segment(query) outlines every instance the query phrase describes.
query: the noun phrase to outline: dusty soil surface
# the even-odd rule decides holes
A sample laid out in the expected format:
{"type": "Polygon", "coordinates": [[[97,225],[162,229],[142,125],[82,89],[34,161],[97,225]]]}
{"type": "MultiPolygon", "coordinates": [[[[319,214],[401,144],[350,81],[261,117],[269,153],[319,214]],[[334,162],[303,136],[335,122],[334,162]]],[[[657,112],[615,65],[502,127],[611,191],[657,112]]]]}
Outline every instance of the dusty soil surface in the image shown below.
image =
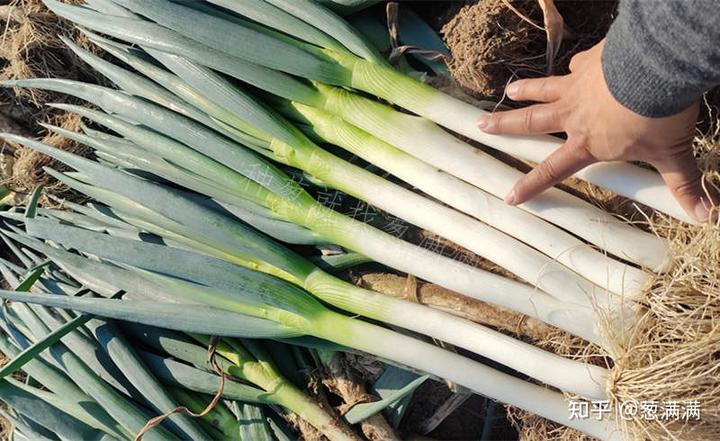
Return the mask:
{"type": "Polygon", "coordinates": [[[550,72],[557,74],[567,73],[569,62],[573,55],[594,45],[605,35],[614,17],[617,2],[612,0],[600,1],[558,1],[556,5],[565,22],[566,35],[552,65],[548,66],[545,57],[546,33],[528,22],[543,27],[543,15],[537,1],[484,0],[468,2],[461,7],[442,24],[441,31],[453,55],[453,60],[450,65],[453,76],[468,93],[477,97],[501,99],[504,86],[513,79],[543,76],[550,72]],[[509,9],[508,2],[515,10],[509,9]]]}

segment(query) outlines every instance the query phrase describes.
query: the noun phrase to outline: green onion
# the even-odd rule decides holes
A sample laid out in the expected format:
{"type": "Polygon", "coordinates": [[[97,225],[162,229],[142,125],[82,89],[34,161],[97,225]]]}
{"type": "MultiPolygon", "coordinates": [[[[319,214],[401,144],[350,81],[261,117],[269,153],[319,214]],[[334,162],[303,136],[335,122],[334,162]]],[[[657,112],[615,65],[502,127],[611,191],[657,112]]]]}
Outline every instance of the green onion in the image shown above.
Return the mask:
{"type": "MultiPolygon", "coordinates": [[[[265,79],[271,71],[248,73],[235,70],[231,74],[252,84],[298,102],[320,107],[343,117],[353,124],[408,153],[451,172],[502,199],[520,177],[521,173],[472,147],[461,143],[446,132],[425,120],[395,111],[388,107],[345,91],[316,84],[318,88],[310,98],[307,87],[287,76],[279,82],[287,86],[279,91],[272,85],[279,81],[271,76],[265,79]],[[288,85],[292,85],[294,93],[288,93],[288,85]],[[464,158],[459,162],[456,157],[464,158]]],[[[660,239],[622,222],[588,203],[557,189],[552,189],[520,208],[558,225],[615,255],[658,271],[665,269],[669,262],[667,244],[660,239]]],[[[549,255],[561,259],[565,264],[584,261],[582,257],[570,257],[575,253],[583,253],[577,241],[559,231],[548,236],[549,227],[543,227],[546,234],[529,234],[532,229],[523,225],[506,232],[523,240],[533,236],[533,245],[549,255]],[[553,240],[554,246],[535,243],[543,237],[553,240]]],[[[626,295],[632,294],[643,277],[631,269],[609,271],[595,264],[572,263],[570,267],[601,286],[626,295]],[[635,274],[626,283],[623,274],[635,274]]],[[[174,80],[165,73],[157,81],[216,116],[218,112],[231,120],[224,120],[232,125],[237,118],[195,93],[188,97],[186,85],[167,85],[174,80]]],[[[148,64],[139,62],[137,58],[120,53],[95,37],[90,38],[152,78],[158,77],[160,69],[148,70],[148,64]]],[[[83,58],[96,68],[108,70],[108,63],[86,54],[83,58]]],[[[494,208],[487,213],[503,220],[508,207],[494,208]]],[[[136,86],[128,92],[139,94],[167,107],[166,103],[156,100],[146,92],[139,92],[136,86]]],[[[496,220],[492,225],[501,229],[512,228],[496,220]]],[[[116,67],[112,78],[122,76],[116,67]]],[[[521,218],[539,228],[540,223],[521,218]]],[[[479,193],[477,197],[485,199],[486,195],[479,193]]],[[[469,214],[476,216],[477,208],[469,214]]]]}
{"type": "MultiPolygon", "coordinates": [[[[399,112],[389,107],[337,88],[318,85],[325,98],[321,108],[340,116],[345,120],[405,152],[439,168],[501,199],[521,177],[522,173],[487,154],[459,140],[427,120],[399,112]]],[[[667,243],[620,220],[590,204],[557,188],[551,188],[532,200],[520,205],[520,209],[561,227],[586,240],[599,248],[624,259],[656,271],[664,271],[669,263],[667,243]]]]}
{"type": "MultiPolygon", "coordinates": [[[[332,440],[352,440],[356,438],[345,428],[307,396],[280,376],[270,360],[263,356],[255,343],[248,340],[247,345],[254,348],[252,355],[232,342],[232,348],[222,343],[217,352],[232,362],[226,370],[228,374],[264,387],[264,392],[255,396],[246,394],[241,386],[230,383],[225,395],[239,399],[248,399],[282,405],[294,411],[314,425],[332,440]],[[259,362],[252,357],[261,357],[259,362]]],[[[88,316],[85,321],[90,332],[101,346],[111,359],[105,366],[116,366],[120,369],[115,378],[126,378],[139,393],[159,412],[164,413],[177,407],[174,400],[146,368],[141,356],[147,358],[145,353],[138,354],[120,330],[112,322],[88,321],[88,316]]],[[[169,332],[147,327],[139,328],[129,327],[134,336],[133,343],[139,342],[168,351],[170,355],[204,367],[208,351],[199,346],[179,339],[169,332]]],[[[205,309],[201,314],[205,321],[211,316],[226,323],[226,327],[233,330],[231,334],[236,336],[242,327],[233,323],[243,321],[247,326],[260,325],[244,334],[255,337],[262,336],[266,327],[261,323],[262,319],[246,316],[222,317],[223,310],[218,310],[219,315],[205,309]]],[[[21,303],[12,306],[33,329],[42,329],[43,323],[49,327],[62,329],[61,321],[44,308],[31,307],[42,321],[38,322],[25,306],[21,303]]],[[[185,439],[208,439],[194,421],[181,414],[174,414],[164,424],[178,432],[185,439]]],[[[89,419],[69,402],[63,402],[51,394],[30,390],[37,397],[73,415],[79,415],[81,422],[89,419]]],[[[73,289],[60,288],[49,296],[58,300],[71,299],[83,301],[87,304],[98,304],[91,298],[74,297],[73,289]]],[[[176,309],[177,323],[183,323],[182,329],[188,331],[206,328],[193,325],[192,314],[183,314],[176,309]]],[[[173,364],[170,368],[171,379],[189,388],[187,376],[182,376],[182,370],[173,364]]],[[[16,355],[9,366],[16,366],[25,359],[24,353],[20,354],[3,347],[4,352],[16,355]]],[[[42,270],[37,270],[16,288],[32,285],[42,270]]],[[[47,335],[42,341],[54,345],[58,344],[54,332],[47,335]]],[[[146,311],[135,317],[136,321],[152,322],[146,311]]],[[[289,337],[297,333],[274,332],[273,337],[289,337]]],[[[37,379],[43,379],[52,386],[54,378],[40,375],[37,379]]],[[[134,305],[143,308],[148,308],[148,302],[136,301],[134,305]]],[[[193,334],[198,339],[208,344],[208,338],[200,334],[193,334]]],[[[117,318],[123,317],[123,312],[116,311],[113,315],[117,318]]],[[[149,312],[157,313],[160,309],[149,307],[149,312]]],[[[194,305],[193,309],[203,309],[203,305],[194,305]]],[[[73,351],[77,351],[77,342],[73,342],[73,351]]],[[[30,348],[43,349],[37,343],[30,348]]],[[[215,376],[213,387],[217,387],[218,380],[215,376]]],[[[164,304],[171,309],[176,304],[164,304]]],[[[169,375],[163,374],[162,378],[167,380],[169,375]]],[[[157,323],[164,324],[161,316],[157,323]]],[[[29,372],[38,372],[36,367],[29,372]]],[[[158,371],[154,365],[152,371],[158,371]]],[[[87,343],[94,347],[95,343],[87,343]]]]}
{"type": "MultiPolygon", "coordinates": [[[[412,366],[458,383],[489,396],[516,405],[560,422],[566,423],[566,406],[562,395],[523,381],[447,351],[374,325],[335,313],[315,302],[301,290],[278,280],[272,281],[266,276],[256,273],[254,283],[240,287],[241,291],[221,290],[141,270],[137,275],[173,292],[181,298],[192,298],[214,305],[222,305],[234,311],[240,311],[267,318],[285,326],[406,365],[412,366]]],[[[90,312],[103,316],[114,316],[117,309],[121,304],[133,305],[134,300],[90,299],[0,291],[0,297],[17,302],[26,302],[69,308],[82,312],[90,312]],[[89,300],[95,300],[104,303],[88,309],[89,300]]],[[[612,439],[609,426],[605,423],[594,421],[571,421],[570,425],[601,439],[612,439]]],[[[205,321],[214,321],[215,317],[207,316],[205,321]]]]}
{"type": "MultiPolygon", "coordinates": [[[[166,62],[197,84],[217,84],[217,88],[207,87],[211,98],[231,106],[236,114],[261,128],[249,127],[250,135],[258,139],[256,149],[265,147],[276,160],[301,168],[338,188],[423,227],[440,234],[504,266],[557,298],[587,306],[599,305],[606,308],[614,304],[606,291],[584,280],[545,256],[500,232],[461,214],[409,192],[357,167],[348,164],[318,147],[286,122],[272,114],[238,91],[234,92],[218,77],[192,64],[177,59],[162,58],[166,62]],[[275,135],[264,134],[266,130],[272,131],[275,135]]],[[[21,85],[37,86],[70,92],[90,100],[107,109],[130,116],[130,112],[144,111],[147,121],[158,117],[158,123],[149,125],[160,132],[218,157],[216,152],[209,152],[202,139],[213,139],[218,146],[224,142],[206,129],[187,120],[184,129],[171,129],[167,122],[171,118],[168,113],[145,103],[96,87],[56,80],[31,80],[15,83],[21,85]]],[[[182,154],[182,147],[163,140],[160,136],[149,131],[123,122],[95,116],[94,120],[120,132],[135,142],[154,148],[153,152],[179,163],[184,169],[196,171],[203,167],[218,175],[219,185],[256,196],[251,202],[270,205],[278,202],[266,202],[272,195],[264,194],[262,189],[250,192],[236,187],[247,187],[247,179],[233,177],[232,170],[213,165],[211,160],[185,148],[188,155],[193,154],[197,159],[182,154]],[[170,145],[159,152],[158,146],[170,145]]],[[[288,219],[317,232],[318,224],[307,225],[307,216],[295,217],[288,213],[288,219]]],[[[267,186],[276,193],[280,191],[280,180],[275,173],[267,186]]],[[[245,176],[249,176],[247,161],[244,167],[236,166],[245,176]]],[[[637,291],[641,282],[637,282],[628,289],[637,291]]],[[[241,120],[238,129],[244,129],[249,125],[241,120]]],[[[231,152],[230,144],[226,142],[225,152],[231,152]]],[[[217,116],[221,117],[228,112],[218,112],[217,116]]],[[[90,111],[80,112],[89,117],[90,111]]],[[[367,255],[362,249],[353,248],[367,255]]]]}
{"type": "Polygon", "coordinates": [[[381,2],[381,0],[318,0],[318,2],[338,13],[344,15],[348,15],[373,6],[376,4],[381,2]]]}
{"type": "MultiPolygon", "coordinates": [[[[366,101],[363,111],[345,108],[344,117],[348,118],[347,112],[361,120],[353,123],[398,147],[405,149],[430,163],[435,164],[499,197],[503,197],[521,175],[519,172],[499,162],[471,147],[460,143],[428,121],[395,112],[390,116],[385,112],[377,112],[382,105],[368,106],[366,101]],[[407,128],[398,131],[397,127],[407,128]]],[[[525,204],[521,207],[565,228],[614,254],[656,270],[663,270],[668,263],[666,244],[657,238],[632,228],[589,204],[553,188],[540,197],[525,204]]],[[[172,48],[163,45],[161,49],[185,55],[202,63],[284,97],[315,106],[322,105],[323,100],[309,92],[306,86],[291,78],[256,65],[251,69],[246,66],[228,67],[228,64],[237,64],[239,58],[227,57],[221,58],[210,49],[190,49],[190,45],[173,43],[172,48]]],[[[138,21],[132,30],[117,31],[114,35],[148,46],[147,39],[139,39],[135,36],[144,32],[149,35],[157,35],[143,28],[138,21]]],[[[91,26],[93,22],[91,16],[84,16],[88,21],[83,23],[91,26]]],[[[152,25],[147,22],[143,26],[152,25]]]]}
{"type": "MultiPolygon", "coordinates": [[[[45,386],[48,390],[34,389],[25,389],[29,392],[37,396],[44,401],[91,427],[115,437],[122,437],[127,435],[126,431],[96,402],[84,392],[66,375],[51,365],[45,359],[36,357],[22,366],[25,372],[45,386]]],[[[14,358],[19,356],[21,344],[24,336],[17,331],[13,332],[9,326],[15,326],[6,322],[3,330],[12,332],[18,342],[13,341],[6,335],[0,336],[0,349],[6,356],[14,358]]]]}
{"type": "MultiPolygon", "coordinates": [[[[266,391],[262,398],[268,402],[283,406],[307,421],[331,439],[355,439],[348,429],[340,424],[311,398],[278,373],[274,365],[252,340],[243,343],[256,350],[251,352],[244,348],[242,344],[233,340],[221,340],[217,347],[217,352],[222,358],[218,363],[222,370],[232,376],[249,382],[266,391]]],[[[203,347],[163,329],[129,326],[138,340],[152,347],[163,351],[176,358],[190,363],[199,367],[205,365],[207,352],[203,347]]],[[[193,334],[194,338],[207,346],[210,342],[209,337],[193,334]]]]}
{"type": "MultiPolygon", "coordinates": [[[[251,196],[257,197],[258,193],[269,200],[266,204],[275,214],[293,222],[299,223],[325,237],[331,242],[338,243],[379,261],[437,282],[457,291],[472,295],[481,295],[486,299],[535,316],[539,315],[548,321],[551,311],[567,308],[548,303],[549,310],[543,307],[541,294],[524,286],[450,260],[381,233],[368,226],[346,218],[315,203],[305,193],[297,193],[297,187],[293,190],[300,199],[290,201],[255,185],[251,189],[251,196]],[[528,303],[524,304],[516,294],[523,291],[527,292],[528,303]],[[515,293],[515,301],[507,296],[492,291],[515,293]],[[438,266],[438,262],[447,262],[446,267],[438,266]],[[411,260],[404,256],[415,256],[411,260]],[[453,277],[461,274],[463,278],[453,277]]],[[[178,226],[168,220],[175,214],[173,209],[160,218],[155,214],[153,222],[160,222],[164,229],[174,230],[183,236],[188,236],[186,228],[198,228],[212,236],[217,236],[218,231],[209,229],[206,222],[196,222],[194,227],[190,225],[178,226]]],[[[72,186],[94,197],[102,199],[110,197],[118,203],[117,196],[97,193],[97,187],[91,188],[78,182],[72,182],[72,186]]],[[[261,259],[286,271],[297,273],[298,269],[286,268],[287,263],[275,262],[281,254],[275,254],[261,259]]],[[[271,171],[268,175],[272,180],[272,185],[282,188],[293,188],[290,182],[276,182],[278,174],[271,171]]],[[[227,239],[223,238],[213,246],[223,251],[237,254],[237,250],[228,249],[227,239]]],[[[95,175],[99,181],[107,180],[106,174],[99,169],[91,175],[85,168],[82,172],[87,176],[95,175]]],[[[32,143],[44,152],[57,156],[61,155],[65,159],[73,157],[32,143]]],[[[188,132],[188,127],[178,124],[177,132],[188,132]]],[[[567,320],[554,320],[555,324],[566,327],[567,320]]],[[[126,197],[137,198],[138,193],[126,193],[126,197]]],[[[147,212],[131,215],[141,219],[147,212]]],[[[177,203],[182,205],[184,200],[176,198],[177,203]]],[[[237,225],[231,224],[230,229],[238,229],[237,225]]],[[[246,167],[252,169],[251,164],[244,163],[246,167]]],[[[258,170],[264,175],[266,168],[258,170]]],[[[68,182],[68,177],[58,176],[68,182]]],[[[585,330],[580,335],[589,336],[585,330]]],[[[203,133],[200,127],[196,133],[203,133]]],[[[209,171],[203,175],[212,175],[209,171]]],[[[256,180],[261,180],[259,176],[255,176],[256,180]]]]}
{"type": "MultiPolygon", "coordinates": [[[[308,289],[322,299],[344,309],[421,332],[446,341],[468,348],[527,373],[528,365],[500,348],[508,345],[517,346],[517,342],[500,334],[458,319],[452,319],[446,314],[363,290],[343,282],[312,266],[306,261],[285,251],[283,258],[273,258],[274,262],[285,262],[285,266],[278,269],[290,271],[290,280],[308,289]],[[421,315],[427,319],[420,321],[416,318],[421,315]]],[[[545,363],[556,363],[573,367],[578,377],[567,375],[568,370],[561,376],[555,376],[553,370],[534,372],[530,374],[552,384],[562,385],[564,389],[581,390],[591,385],[591,390],[584,390],[584,394],[595,396],[604,394],[603,389],[596,389],[588,379],[588,366],[574,364],[525,344],[528,353],[545,359],[545,363]]],[[[591,310],[556,304],[545,318],[556,321],[558,326],[569,328],[585,337],[601,341],[596,325],[599,318],[588,320],[588,314],[593,315],[591,310]]],[[[40,220],[26,220],[34,234],[108,257],[107,252],[111,250],[119,251],[120,243],[99,249],[77,241],[86,234],[70,236],[71,230],[52,223],[43,228],[40,220]],[[62,230],[66,235],[57,235],[62,230]]],[[[123,183],[115,187],[125,190],[136,199],[141,194],[156,201],[163,200],[176,204],[164,193],[152,194],[155,190],[147,184],[140,187],[126,176],[118,175],[123,183]]],[[[215,246],[226,251],[214,254],[225,259],[227,254],[237,253],[237,248],[228,247],[228,236],[224,240],[217,240],[215,246]]],[[[113,255],[111,259],[126,259],[132,256],[128,247],[113,255]]],[[[175,259],[174,266],[187,267],[190,257],[181,253],[184,257],[175,259]]],[[[535,292],[532,299],[535,309],[527,308],[531,314],[538,311],[540,293],[535,292]]],[[[106,169],[100,173],[108,184],[116,172],[106,169]]],[[[30,145],[52,154],[59,152],[22,140],[23,144],[30,145]]],[[[242,239],[247,242],[258,236],[246,229],[242,239]]],[[[211,213],[205,212],[201,215],[205,226],[211,218],[211,213]]],[[[157,258],[143,265],[156,265],[168,260],[157,258]]],[[[604,375],[601,370],[591,374],[592,379],[604,375]]],[[[188,213],[192,209],[186,200],[184,212],[188,213]]],[[[203,239],[193,241],[208,244],[213,240],[203,239]]],[[[222,218],[216,217],[216,222],[210,222],[219,227],[222,218]]],[[[278,247],[269,243],[262,248],[270,249],[278,247]]],[[[76,165],[87,160],[76,159],[71,162],[76,165]]],[[[136,252],[132,255],[147,256],[147,252],[136,252]]],[[[184,233],[197,236],[197,232],[188,231],[184,233]]],[[[203,275],[194,272],[195,280],[203,275]]],[[[189,219],[182,222],[187,225],[193,223],[189,219]]],[[[214,253],[205,246],[202,251],[214,253]]],[[[218,231],[211,231],[219,239],[218,231]]],[[[83,166],[85,175],[91,176],[83,166]]],[[[171,216],[177,219],[180,212],[171,216]]],[[[248,250],[249,243],[241,248],[248,250]]],[[[164,273],[173,268],[163,268],[164,273]]],[[[238,284],[229,282],[228,287],[238,284]]],[[[231,271],[227,270],[219,273],[225,274],[231,271]]],[[[250,268],[258,268],[257,263],[250,268]]],[[[157,271],[158,267],[149,267],[157,271]]],[[[206,267],[198,264],[193,266],[206,267]]]]}
{"type": "MultiPolygon", "coordinates": [[[[207,423],[206,430],[212,433],[213,439],[234,439],[239,431],[239,425],[237,420],[224,403],[218,403],[211,411],[201,417],[204,422],[207,423]]],[[[169,386],[169,391],[175,398],[180,403],[191,411],[197,414],[205,410],[207,402],[212,398],[209,396],[201,396],[200,394],[177,387],[169,386]]]]}
{"type": "MultiPolygon", "coordinates": [[[[516,358],[509,358],[502,355],[502,351],[488,350],[492,347],[509,345],[518,346],[516,342],[499,334],[442,313],[417,305],[381,296],[358,288],[341,281],[315,268],[304,282],[304,286],[323,299],[348,310],[421,332],[477,352],[566,389],[578,390],[579,384],[589,385],[581,379],[592,370],[591,376],[596,379],[606,375],[604,371],[591,368],[552,356],[527,345],[522,345],[531,353],[545,359],[545,363],[557,363],[565,366],[563,377],[554,377],[546,372],[531,372],[516,358]],[[578,378],[570,377],[568,373],[570,368],[576,369],[578,378]],[[426,318],[418,322],[419,316],[426,318]]],[[[194,255],[160,246],[133,241],[121,240],[40,220],[28,220],[28,227],[32,234],[105,258],[168,274],[178,271],[192,272],[194,281],[206,281],[204,273],[211,268],[217,267],[217,276],[209,281],[219,283],[218,276],[226,280],[223,286],[230,287],[246,282],[241,279],[226,275],[234,272],[231,266],[225,268],[217,262],[206,259],[202,262],[195,262],[194,255]],[[195,272],[194,268],[205,268],[195,272]]],[[[591,388],[582,393],[600,395],[602,391],[591,388]]]]}
{"type": "MultiPolygon", "coordinates": [[[[131,403],[119,392],[103,380],[82,360],[80,356],[70,350],[62,344],[56,344],[50,348],[53,359],[65,370],[72,373],[73,380],[84,390],[130,433],[136,433],[143,427],[148,418],[139,407],[131,403]]],[[[32,309],[18,303],[13,303],[12,309],[30,329],[31,335],[27,336],[37,340],[51,331],[43,324],[32,309]]],[[[147,434],[148,439],[165,440],[173,440],[173,436],[162,427],[147,434]]],[[[82,351],[83,358],[92,359],[91,352],[82,351]]],[[[30,296],[35,294],[24,294],[30,296]]],[[[37,307],[32,308],[39,311],[37,307]]]]}
{"type": "MultiPolygon", "coordinates": [[[[65,311],[54,317],[45,307],[20,305],[22,301],[146,324],[152,320],[177,331],[233,337],[291,339],[305,334],[423,370],[565,424],[563,397],[416,340],[328,309],[304,290],[340,309],[431,336],[469,349],[562,390],[591,398],[605,398],[607,370],[566,360],[483,327],[416,305],[384,297],[340,281],[256,230],[295,244],[338,244],[361,255],[466,294],[532,315],[612,350],[603,332],[606,322],[613,332],[635,323],[637,307],[612,294],[636,294],[649,275],[605,256],[529,213],[564,226],[583,219],[578,235],[618,256],[658,271],[667,266],[667,244],[595,211],[561,192],[519,208],[508,208],[497,198],[513,175],[495,163],[482,180],[463,174],[463,165],[436,157],[443,142],[467,156],[484,158],[425,119],[402,114],[371,100],[333,86],[355,87],[429,117],[438,116],[426,105],[444,95],[391,69],[349,24],[314,2],[278,0],[214,1],[260,25],[209,5],[184,6],[167,1],[91,0],[84,9],[46,0],[50,7],[80,24],[139,46],[143,51],[91,35],[93,39],[143,75],[128,72],[74,47],[81,57],[115,82],[121,91],[70,81],[46,79],[3,83],[7,85],[47,88],[77,96],[98,106],[102,111],[56,104],[114,132],[117,136],[85,128],[83,134],[48,128],[94,148],[98,161],[90,161],[11,134],[4,137],[54,157],[76,171],[49,174],[102,203],[65,213],[28,206],[24,220],[17,210],[2,214],[11,222],[7,236],[51,257],[58,266],[47,271],[56,279],[73,284],[57,267],[106,298],[119,290],[127,292],[123,300],[57,295],[3,292],[1,296],[14,301],[10,311],[17,330],[40,348],[46,334],[74,317],[65,311]],[[344,191],[492,259],[543,291],[496,276],[412,245],[322,206],[269,159],[300,170],[316,182],[344,191]],[[323,150],[277,112],[277,108],[298,119],[306,133],[355,153],[466,214],[396,186],[323,150]],[[272,110],[214,71],[235,77],[287,101],[268,97],[272,110]],[[185,324],[177,317],[182,308],[193,310],[185,324]],[[477,209],[472,201],[487,200],[488,208],[477,209]],[[58,245],[87,254],[90,258],[62,250],[58,245]],[[23,221],[29,236],[13,226],[23,221]],[[609,225],[594,229],[588,219],[609,225]],[[513,216],[505,226],[500,214],[513,216]],[[390,90],[390,82],[397,82],[400,91],[390,90]]],[[[93,338],[86,329],[70,332],[61,345],[51,345],[52,354],[75,367],[88,366],[80,381],[94,389],[92,396],[130,433],[141,419],[120,402],[131,393],[125,379],[149,380],[131,361],[125,344],[107,351],[114,364],[93,356],[79,364],[75,358],[91,349],[93,338]],[[118,389],[117,397],[92,379],[96,378],[118,389]]],[[[236,361],[237,375],[266,386],[278,376],[261,366],[263,357],[250,342],[225,339],[220,353],[236,361]]],[[[610,423],[571,422],[586,433],[610,439],[610,423]]],[[[171,397],[151,387],[165,410],[171,397]]],[[[30,251],[28,263],[43,264],[43,257],[30,251]]]]}
{"type": "Polygon", "coordinates": [[[248,439],[262,441],[274,441],[272,430],[266,419],[262,408],[258,406],[250,404],[235,403],[238,408],[239,431],[241,439],[248,439]]]}
{"type": "Polygon", "coordinates": [[[18,414],[27,418],[38,426],[37,428],[28,428],[29,424],[21,428],[25,435],[37,439],[47,439],[48,429],[52,430],[51,436],[61,436],[65,439],[98,439],[102,436],[100,432],[58,409],[50,404],[40,399],[32,392],[33,388],[13,379],[0,379],[0,396],[4,402],[11,406],[18,414]]]}
{"type": "MultiPolygon", "coordinates": [[[[405,153],[337,117],[320,110],[298,103],[288,103],[285,110],[289,115],[308,123],[307,130],[312,134],[341,147],[391,173],[429,195],[502,231],[539,250],[598,285],[616,294],[635,295],[644,287],[649,279],[649,274],[604,255],[571,235],[518,208],[507,206],[502,200],[479,189],[405,153]]],[[[543,264],[543,273],[552,269],[543,264]]],[[[526,254],[518,251],[515,256],[526,254]]]]}
{"type": "MultiPolygon", "coordinates": [[[[243,60],[303,77],[362,90],[399,105],[464,136],[515,156],[539,163],[562,143],[559,139],[549,136],[524,137],[489,135],[480,131],[476,124],[477,118],[487,113],[400,73],[378,61],[375,54],[358,52],[356,47],[370,48],[347,22],[319,4],[306,0],[291,3],[284,0],[267,1],[282,6],[285,12],[296,16],[297,20],[281,30],[298,38],[302,35],[303,25],[310,24],[346,45],[340,52],[329,45],[323,46],[323,55],[312,53],[245,26],[167,2],[143,2],[139,0],[118,0],[117,3],[197,41],[243,60]]],[[[606,163],[590,166],[576,175],[683,220],[690,221],[689,217],[674,199],[658,174],[627,163],[606,163]]],[[[52,0],[45,0],[49,7],[60,15],[91,27],[87,22],[108,24],[104,19],[63,6],[52,0]]],[[[232,4],[232,10],[241,15],[250,14],[248,7],[244,2],[232,4]]],[[[274,23],[266,16],[256,18],[272,28],[274,23]]],[[[104,26],[101,31],[111,34],[115,30],[104,26]]]]}
{"type": "MultiPolygon", "coordinates": [[[[125,377],[156,411],[163,413],[173,409],[177,406],[174,401],[159,383],[155,377],[143,364],[139,356],[128,341],[122,335],[113,323],[109,322],[90,321],[87,326],[125,377]]],[[[183,415],[172,415],[168,421],[168,427],[184,437],[189,437],[193,439],[201,439],[207,436],[191,419],[183,415]]],[[[46,318],[45,323],[52,322],[46,318]]]]}

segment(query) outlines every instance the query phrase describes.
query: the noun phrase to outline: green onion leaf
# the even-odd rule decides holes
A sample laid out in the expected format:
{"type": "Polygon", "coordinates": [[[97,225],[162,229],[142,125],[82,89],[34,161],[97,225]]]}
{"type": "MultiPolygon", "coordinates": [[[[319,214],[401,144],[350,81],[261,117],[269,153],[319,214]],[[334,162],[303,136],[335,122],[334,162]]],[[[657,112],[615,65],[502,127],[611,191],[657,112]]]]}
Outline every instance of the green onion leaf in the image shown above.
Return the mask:
{"type": "Polygon", "coordinates": [[[93,298],[80,298],[24,293],[0,290],[0,298],[17,302],[30,303],[73,310],[89,314],[150,325],[158,325],[167,328],[203,334],[236,337],[263,338],[286,337],[296,335],[296,332],[291,331],[270,321],[201,305],[175,304],[171,303],[136,300],[130,301],[93,298]]]}
{"type": "Polygon", "coordinates": [[[65,324],[52,332],[21,352],[0,369],[0,378],[4,378],[16,371],[23,368],[24,365],[35,358],[40,353],[58,341],[67,334],[82,326],[90,320],[92,316],[80,316],[65,324]]]}
{"type": "Polygon", "coordinates": [[[352,424],[358,423],[394,404],[411,394],[423,383],[430,377],[425,375],[412,380],[401,388],[396,390],[393,394],[390,394],[378,401],[358,404],[352,407],[344,416],[347,421],[352,424]]]}

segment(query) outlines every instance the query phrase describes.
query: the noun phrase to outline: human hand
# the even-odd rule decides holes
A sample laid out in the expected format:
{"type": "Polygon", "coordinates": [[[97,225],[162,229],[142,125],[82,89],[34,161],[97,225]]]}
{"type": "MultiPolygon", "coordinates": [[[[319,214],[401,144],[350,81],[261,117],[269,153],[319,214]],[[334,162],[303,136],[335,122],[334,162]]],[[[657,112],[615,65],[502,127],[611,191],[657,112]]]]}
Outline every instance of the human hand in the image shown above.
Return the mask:
{"type": "Polygon", "coordinates": [[[515,184],[505,199],[508,204],[515,205],[526,201],[590,164],[600,161],[644,161],[655,167],[677,200],[690,216],[702,222],[707,221],[714,205],[702,186],[702,176],[692,152],[692,145],[699,108],[699,102],[675,115],[659,118],[648,118],[631,111],[614,99],[605,82],[601,62],[603,41],[592,48],[572,57],[569,75],[516,81],[506,87],[506,96],[517,101],[536,101],[541,103],[521,109],[495,113],[479,119],[479,127],[487,133],[523,135],[562,132],[568,134],[566,142],[515,184]]]}

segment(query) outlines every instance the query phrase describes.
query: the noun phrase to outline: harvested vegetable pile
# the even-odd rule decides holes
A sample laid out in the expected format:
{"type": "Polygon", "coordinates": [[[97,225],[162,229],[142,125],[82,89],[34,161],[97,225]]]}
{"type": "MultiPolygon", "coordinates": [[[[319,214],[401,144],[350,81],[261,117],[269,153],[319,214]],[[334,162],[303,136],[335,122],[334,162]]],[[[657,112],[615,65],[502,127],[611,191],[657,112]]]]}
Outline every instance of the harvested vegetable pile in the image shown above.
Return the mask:
{"type": "MultiPolygon", "coordinates": [[[[86,0],[85,8],[44,0],[54,13],[80,26],[92,50],[62,38],[76,58],[104,77],[108,87],[64,77],[4,81],[3,87],[55,93],[73,99],[51,106],[74,116],[74,127],[42,124],[54,137],[70,140],[93,153],[90,159],[14,133],[1,135],[16,149],[27,148],[54,159],[65,168],[46,168],[47,173],[92,202],[37,204],[44,191],[37,189],[26,205],[2,213],[1,236],[16,260],[0,262],[0,269],[14,291],[0,291],[7,303],[0,350],[14,357],[5,369],[0,396],[12,406],[15,435],[66,438],[194,438],[287,439],[289,426],[308,439],[394,439],[413,390],[436,381],[448,383],[455,393],[422,429],[431,432],[457,404],[477,393],[510,406],[525,439],[555,437],[717,439],[717,326],[717,226],[693,227],[654,171],[631,164],[594,165],[576,175],[621,195],[637,195],[652,217],[644,229],[623,221],[574,193],[555,188],[516,208],[500,200],[523,172],[485,152],[490,148],[522,160],[538,162],[561,143],[553,137],[521,140],[479,133],[474,121],[485,112],[417,80],[445,68],[420,48],[430,33],[412,12],[397,19],[418,29],[387,42],[380,17],[372,12],[351,16],[352,25],[317,3],[297,0],[207,1],[86,0]],[[569,417],[570,400],[607,402],[609,407],[646,400],[703,401],[703,419],[684,423],[569,417]],[[344,269],[372,261],[405,275],[401,291],[392,276],[349,283],[339,276],[344,269]],[[45,388],[8,379],[20,367],[45,388]],[[483,145],[482,149],[457,138],[443,127],[483,145]],[[357,202],[351,209],[335,198],[357,202]]],[[[698,144],[708,170],[718,171],[714,143],[698,144]]],[[[495,407],[486,400],[482,406],[489,420],[495,407]]]]}

